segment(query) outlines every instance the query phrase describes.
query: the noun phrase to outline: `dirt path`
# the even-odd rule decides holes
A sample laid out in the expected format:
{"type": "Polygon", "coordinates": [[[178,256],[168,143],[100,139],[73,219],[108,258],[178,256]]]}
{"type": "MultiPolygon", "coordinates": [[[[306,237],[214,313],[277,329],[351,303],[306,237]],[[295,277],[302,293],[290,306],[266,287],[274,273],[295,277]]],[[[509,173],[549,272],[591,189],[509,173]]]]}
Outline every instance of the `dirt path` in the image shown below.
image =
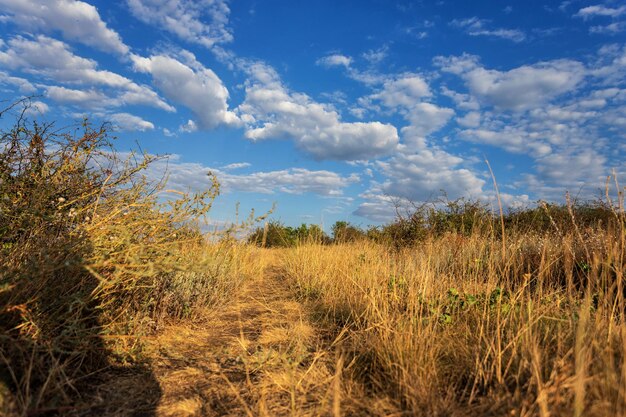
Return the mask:
{"type": "MultiPolygon", "coordinates": [[[[107,386],[110,391],[128,390],[124,402],[132,407],[109,404],[103,414],[146,416],[293,416],[346,415],[339,412],[346,398],[359,398],[353,393],[347,392],[342,381],[343,357],[339,352],[337,340],[331,339],[310,323],[311,312],[302,304],[296,301],[276,269],[268,268],[263,276],[248,281],[230,304],[211,313],[201,323],[171,326],[148,344],[146,354],[154,360],[149,373],[158,385],[151,386],[139,375],[118,378],[107,386]]],[[[106,392],[100,396],[106,398],[106,392]]]]}
{"type": "Polygon", "coordinates": [[[175,327],[168,329],[158,340],[161,359],[154,365],[154,372],[161,385],[162,397],[156,413],[160,416],[231,415],[268,415],[271,407],[271,415],[290,414],[297,409],[304,412],[307,407],[306,394],[311,390],[310,381],[323,382],[333,378],[322,366],[316,366],[313,362],[316,356],[311,347],[315,345],[315,331],[310,325],[302,305],[296,302],[275,273],[271,273],[246,283],[237,300],[197,328],[175,327]],[[316,374],[314,378],[303,378],[305,371],[316,374]]]}

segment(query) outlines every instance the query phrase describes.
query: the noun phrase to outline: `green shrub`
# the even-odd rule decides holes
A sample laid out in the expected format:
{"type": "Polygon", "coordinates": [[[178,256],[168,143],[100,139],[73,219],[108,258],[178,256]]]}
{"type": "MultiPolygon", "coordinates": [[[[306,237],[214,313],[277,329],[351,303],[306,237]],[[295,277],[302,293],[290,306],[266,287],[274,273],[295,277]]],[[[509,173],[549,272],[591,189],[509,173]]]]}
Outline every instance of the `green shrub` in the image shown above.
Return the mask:
{"type": "Polygon", "coordinates": [[[348,222],[344,221],[338,221],[332,226],[333,240],[336,243],[340,243],[353,242],[365,239],[366,235],[364,231],[348,222]]]}
{"type": "Polygon", "coordinates": [[[256,228],[248,237],[247,242],[262,247],[293,247],[301,243],[315,243],[326,244],[330,242],[330,239],[318,225],[308,225],[303,223],[297,228],[286,226],[282,223],[275,220],[267,222],[263,227],[256,228]]]}

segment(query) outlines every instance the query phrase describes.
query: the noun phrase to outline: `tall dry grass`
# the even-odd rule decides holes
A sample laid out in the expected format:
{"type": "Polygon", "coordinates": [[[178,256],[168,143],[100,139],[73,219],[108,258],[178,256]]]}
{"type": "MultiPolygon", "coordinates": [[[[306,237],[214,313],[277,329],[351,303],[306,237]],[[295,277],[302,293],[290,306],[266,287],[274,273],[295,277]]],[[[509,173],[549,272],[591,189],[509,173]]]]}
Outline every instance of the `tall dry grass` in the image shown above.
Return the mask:
{"type": "MultiPolygon", "coordinates": [[[[352,364],[345,372],[368,388],[368,397],[392,397],[399,412],[421,416],[469,415],[572,416],[626,416],[626,342],[624,270],[625,232],[623,206],[616,207],[614,221],[604,227],[565,234],[507,231],[506,245],[492,234],[474,233],[467,236],[452,234],[428,238],[416,246],[397,250],[367,242],[331,246],[303,245],[283,252],[284,273],[293,289],[313,306],[320,323],[337,334],[348,331],[345,347],[346,363],[352,364]]],[[[371,409],[372,415],[385,415],[381,410],[371,409]]]]}
{"type": "Polygon", "coordinates": [[[248,249],[231,241],[210,245],[200,231],[198,222],[210,209],[220,187],[214,179],[203,193],[194,194],[169,191],[163,182],[153,183],[143,176],[143,171],[156,157],[142,154],[123,155],[114,151],[106,126],[94,127],[86,122],[74,130],[56,130],[54,126],[29,123],[24,117],[27,101],[8,109],[17,110],[17,123],[0,137],[0,415],[17,415],[68,412],[80,402],[89,383],[104,367],[139,367],[142,362],[142,338],[153,333],[166,321],[193,317],[202,309],[220,304],[237,288],[253,264],[248,261],[248,249]]]}

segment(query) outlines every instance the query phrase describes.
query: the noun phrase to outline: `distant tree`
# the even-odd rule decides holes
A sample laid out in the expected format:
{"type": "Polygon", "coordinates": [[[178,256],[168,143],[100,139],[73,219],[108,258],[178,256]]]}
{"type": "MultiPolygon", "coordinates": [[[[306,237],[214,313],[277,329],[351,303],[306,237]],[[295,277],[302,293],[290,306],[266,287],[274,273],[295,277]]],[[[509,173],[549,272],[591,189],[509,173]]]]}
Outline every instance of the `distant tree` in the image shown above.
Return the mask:
{"type": "Polygon", "coordinates": [[[280,222],[275,220],[271,220],[263,227],[259,227],[253,231],[253,232],[248,238],[248,242],[258,246],[273,247],[287,247],[294,246],[296,242],[295,233],[293,228],[285,226],[280,222]]]}
{"type": "Polygon", "coordinates": [[[364,231],[357,227],[352,225],[348,222],[344,221],[338,221],[332,226],[333,240],[334,242],[339,243],[353,242],[359,240],[365,239],[366,235],[364,231]]]}
{"type": "Polygon", "coordinates": [[[312,224],[310,225],[303,224],[298,228],[296,230],[296,235],[298,242],[303,243],[318,243],[325,244],[329,243],[330,239],[322,229],[319,225],[312,224]]]}
{"type": "Polygon", "coordinates": [[[328,236],[323,231],[320,226],[312,224],[313,225],[302,224],[296,228],[284,225],[278,221],[270,221],[263,227],[257,228],[248,238],[248,242],[258,246],[273,247],[292,247],[299,243],[316,243],[327,244],[330,240],[328,236]]]}

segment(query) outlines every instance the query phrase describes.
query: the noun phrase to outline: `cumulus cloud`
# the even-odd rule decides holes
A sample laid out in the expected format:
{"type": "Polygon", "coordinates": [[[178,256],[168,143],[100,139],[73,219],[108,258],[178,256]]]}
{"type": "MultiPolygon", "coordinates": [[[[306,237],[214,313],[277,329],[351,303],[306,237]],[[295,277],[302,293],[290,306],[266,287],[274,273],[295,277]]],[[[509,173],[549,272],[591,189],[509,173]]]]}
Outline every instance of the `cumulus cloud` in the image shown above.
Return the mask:
{"type": "MultiPolygon", "coordinates": [[[[129,79],[114,72],[98,69],[98,64],[93,60],[75,55],[65,43],[44,35],[40,35],[33,38],[28,38],[20,36],[15,37],[6,42],[0,50],[0,66],[57,83],[82,86],[86,92],[94,87],[110,89],[118,97],[109,99],[103,91],[91,96],[105,99],[108,104],[120,106],[126,104],[148,105],[168,111],[175,109],[165,102],[153,91],[149,87],[137,84],[129,79]]],[[[92,108],[103,104],[93,103],[92,108]]],[[[89,94],[85,94],[81,97],[86,98],[89,94]]]]}
{"type": "Polygon", "coordinates": [[[384,60],[388,56],[389,48],[386,44],[380,48],[369,50],[363,53],[362,57],[372,65],[378,64],[384,60]]]}
{"type": "Polygon", "coordinates": [[[232,163],[221,167],[221,169],[227,171],[239,169],[246,168],[251,166],[251,164],[247,162],[243,162],[239,163],[232,163]]]}
{"type": "Polygon", "coordinates": [[[41,116],[45,114],[49,111],[49,106],[45,103],[41,101],[32,101],[26,109],[25,114],[28,115],[32,116],[37,117],[41,116]]]}
{"type": "MultiPolygon", "coordinates": [[[[387,80],[386,76],[372,69],[366,70],[362,70],[352,65],[353,61],[352,57],[336,53],[317,59],[316,64],[327,68],[338,67],[344,68],[348,77],[354,80],[370,86],[380,84],[387,80]]],[[[386,57],[387,49],[384,47],[378,50],[366,52],[363,56],[371,65],[379,62],[386,57]]]]}
{"type": "Polygon", "coordinates": [[[271,171],[264,171],[245,174],[234,174],[223,168],[219,169],[208,167],[198,163],[182,162],[179,155],[172,155],[168,159],[156,161],[147,168],[147,177],[159,180],[167,171],[169,188],[180,190],[202,191],[208,189],[211,185],[210,179],[206,176],[210,172],[215,175],[219,182],[222,191],[227,192],[235,191],[268,194],[282,193],[293,194],[302,194],[311,193],[323,196],[335,197],[343,195],[343,190],[360,179],[355,175],[343,176],[331,171],[321,170],[310,170],[302,168],[293,168],[271,171]]]}
{"type": "Polygon", "coordinates": [[[552,152],[552,148],[549,143],[534,136],[527,131],[516,126],[508,126],[498,130],[491,130],[482,128],[461,130],[458,135],[458,138],[471,142],[489,145],[502,148],[510,152],[537,156],[546,155],[552,152]]]}
{"type": "Polygon", "coordinates": [[[590,33],[601,34],[605,34],[614,35],[626,31],[626,22],[615,22],[605,25],[591,26],[589,29],[590,33]]]}
{"type": "Polygon", "coordinates": [[[456,121],[460,126],[467,127],[478,127],[480,124],[481,116],[479,112],[469,112],[463,116],[456,119],[456,121]]]}
{"type": "Polygon", "coordinates": [[[113,125],[117,128],[121,130],[130,131],[139,131],[154,130],[154,124],[139,117],[128,113],[116,113],[111,115],[107,117],[113,125]]]}
{"type": "Polygon", "coordinates": [[[133,16],[145,23],[174,34],[183,40],[210,48],[219,43],[225,43],[233,40],[233,36],[228,24],[230,10],[225,0],[127,0],[127,4],[133,16]]]}
{"type": "Polygon", "coordinates": [[[28,30],[37,30],[45,32],[61,32],[65,39],[75,41],[108,52],[112,52],[122,55],[128,54],[129,48],[122,41],[118,33],[107,27],[95,7],[82,1],[70,0],[0,0],[2,12],[9,14],[12,22],[28,30]]]}
{"type": "Polygon", "coordinates": [[[352,58],[344,55],[338,54],[332,54],[321,58],[316,61],[317,65],[328,67],[341,66],[348,68],[352,62],[352,58]]]}
{"type": "Polygon", "coordinates": [[[411,124],[402,128],[404,144],[416,147],[423,147],[425,143],[425,137],[437,131],[447,124],[449,120],[454,114],[454,110],[423,101],[432,97],[432,93],[426,81],[418,74],[403,74],[385,82],[380,90],[363,99],[364,104],[378,102],[402,115],[411,124]]]}
{"type": "Polygon", "coordinates": [[[597,16],[618,17],[622,15],[626,14],[626,6],[622,6],[615,8],[609,7],[602,5],[592,5],[580,9],[574,16],[581,17],[586,20],[587,19],[597,16]]]}
{"type": "Polygon", "coordinates": [[[524,66],[508,71],[494,71],[483,68],[476,57],[468,56],[435,60],[446,71],[460,75],[469,90],[469,95],[446,90],[445,94],[460,104],[467,103],[469,98],[474,98],[486,106],[479,114],[468,113],[462,118],[457,119],[456,138],[470,142],[497,147],[512,153],[528,155],[533,159],[536,173],[528,176],[534,182],[527,189],[537,188],[536,196],[546,196],[558,188],[561,194],[567,185],[580,185],[601,171],[606,175],[609,161],[616,162],[615,135],[626,120],[626,113],[619,111],[626,103],[626,95],[620,87],[626,70],[625,49],[619,46],[603,47],[590,65],[572,61],[552,61],[524,66]],[[559,174],[568,163],[576,169],[570,169],[569,179],[575,180],[569,183],[559,174]],[[592,155],[598,170],[591,172],[584,164],[588,155],[592,155]],[[560,167],[557,161],[569,161],[560,167]]]}
{"type": "Polygon", "coordinates": [[[424,102],[420,102],[411,107],[405,116],[410,122],[411,133],[421,136],[426,136],[437,131],[447,124],[447,123],[454,114],[454,110],[449,108],[441,107],[431,103],[424,102]]]}
{"type": "Polygon", "coordinates": [[[46,89],[46,96],[51,99],[62,104],[79,105],[79,106],[94,109],[104,109],[110,102],[109,98],[100,92],[91,89],[89,90],[83,90],[71,89],[59,86],[51,86],[46,89]]]}
{"type": "MultiPolygon", "coordinates": [[[[582,200],[596,198],[604,193],[604,188],[606,177],[610,171],[607,166],[608,162],[606,157],[592,149],[583,150],[565,151],[561,153],[549,155],[536,161],[536,173],[530,173],[524,174],[522,179],[514,184],[532,191],[538,198],[551,201],[563,201],[565,192],[569,191],[574,197],[582,200]]],[[[618,176],[624,173],[618,171],[618,176]]]]}
{"type": "Polygon", "coordinates": [[[556,97],[575,89],[583,79],[586,73],[584,65],[576,61],[562,59],[521,66],[507,71],[490,70],[481,66],[476,56],[464,55],[458,57],[437,57],[435,61],[444,71],[459,75],[465,82],[471,93],[480,100],[488,104],[508,110],[526,110],[548,102],[556,97]]]}
{"type": "Polygon", "coordinates": [[[476,98],[468,94],[460,93],[443,86],[441,90],[442,95],[446,96],[452,99],[459,110],[480,110],[480,105],[476,99],[476,98]]]}
{"type": "Polygon", "coordinates": [[[430,97],[432,94],[426,81],[421,76],[414,74],[407,74],[385,82],[381,91],[370,96],[371,99],[380,101],[388,107],[400,107],[398,106],[410,107],[424,97],[430,97]]]}
{"type": "Polygon", "coordinates": [[[537,170],[539,177],[553,183],[560,184],[564,187],[577,187],[581,186],[586,182],[590,182],[597,186],[603,182],[606,178],[607,172],[605,166],[606,158],[592,149],[584,151],[565,152],[557,154],[551,154],[537,160],[537,170]]]}
{"type": "Polygon", "coordinates": [[[378,162],[378,169],[388,178],[380,187],[386,194],[405,198],[412,201],[428,201],[439,195],[443,189],[451,199],[466,196],[478,197],[483,193],[482,188],[485,182],[468,169],[460,167],[463,159],[436,148],[431,148],[413,152],[401,153],[384,162],[378,162]]]}
{"type": "Polygon", "coordinates": [[[36,87],[32,85],[31,82],[24,78],[12,76],[7,73],[3,71],[0,71],[0,85],[6,85],[16,87],[21,93],[28,94],[32,93],[36,91],[36,87]]]}
{"type": "Polygon", "coordinates": [[[358,122],[352,123],[342,122],[338,113],[330,106],[316,102],[305,94],[290,91],[283,85],[275,71],[266,65],[257,63],[248,68],[252,78],[246,85],[246,100],[238,108],[246,127],[245,137],[253,140],[286,138],[294,140],[298,147],[320,159],[353,160],[374,158],[391,153],[398,142],[397,130],[394,126],[377,122],[358,122]]]}
{"type": "Polygon", "coordinates": [[[364,200],[353,213],[354,215],[366,218],[374,222],[385,223],[393,220],[396,216],[396,206],[398,203],[398,199],[387,195],[381,194],[379,189],[375,191],[361,195],[364,200]]]}
{"type": "Polygon", "coordinates": [[[283,170],[238,175],[222,172],[214,172],[220,182],[225,188],[239,191],[271,194],[278,192],[293,194],[313,193],[323,196],[339,196],[343,194],[343,189],[359,180],[355,175],[344,177],[330,171],[313,171],[302,168],[291,168],[283,170]]]}
{"type": "MultiPolygon", "coordinates": [[[[559,153],[571,148],[588,147],[590,138],[594,138],[594,146],[599,147],[603,143],[598,137],[598,131],[603,120],[597,110],[607,105],[607,99],[598,97],[592,94],[587,97],[578,97],[572,98],[570,103],[552,104],[541,106],[522,114],[505,114],[498,112],[486,112],[480,116],[480,124],[471,126],[459,124],[467,129],[458,131],[457,137],[471,142],[490,145],[502,148],[510,152],[530,155],[535,158],[543,157],[555,152],[559,153]]],[[[604,112],[605,116],[611,112],[604,112]]]]}
{"type": "Polygon", "coordinates": [[[135,55],[131,57],[134,67],[138,71],[151,74],[154,84],[168,99],[181,104],[190,109],[196,118],[193,122],[200,129],[212,129],[219,125],[237,125],[240,121],[236,114],[228,109],[229,92],[220,79],[212,70],[203,66],[190,54],[186,54],[187,63],[182,62],[171,56],[156,55],[146,58],[135,55]]]}
{"type": "Polygon", "coordinates": [[[424,147],[418,150],[403,149],[387,161],[375,161],[376,169],[386,178],[382,183],[372,182],[369,190],[360,196],[364,200],[353,214],[364,217],[377,222],[384,222],[392,220],[402,206],[412,203],[419,203],[432,202],[445,193],[448,198],[453,199],[462,197],[477,198],[482,198],[486,195],[482,188],[486,182],[470,170],[462,167],[464,160],[436,147],[424,147]]]}
{"type": "Polygon", "coordinates": [[[523,42],[526,38],[525,33],[520,30],[516,29],[492,28],[488,28],[489,21],[475,17],[464,19],[456,19],[450,22],[451,26],[463,29],[468,34],[471,36],[485,36],[496,37],[513,41],[514,42],[523,42]]]}
{"type": "MultiPolygon", "coordinates": [[[[610,18],[614,20],[622,16],[626,15],[626,6],[614,7],[610,7],[603,5],[592,5],[580,9],[574,16],[579,17],[586,21],[597,17],[604,18],[610,18]]],[[[614,21],[608,24],[590,26],[589,33],[613,35],[626,31],[626,21],[614,21]]]]}
{"type": "Polygon", "coordinates": [[[420,76],[405,74],[384,83],[382,89],[368,97],[369,100],[380,102],[385,106],[401,114],[408,123],[401,131],[403,143],[397,147],[397,151],[390,159],[377,161],[373,164],[384,179],[383,183],[373,182],[368,192],[361,197],[365,200],[354,213],[374,221],[387,221],[393,218],[398,199],[419,202],[429,201],[439,196],[444,190],[450,198],[465,196],[477,197],[481,195],[484,181],[471,171],[463,167],[464,159],[455,156],[435,145],[427,137],[444,127],[454,115],[454,110],[423,100],[432,98],[432,93],[427,83],[420,76]]]}
{"type": "Polygon", "coordinates": [[[198,128],[196,124],[193,120],[189,120],[184,124],[179,126],[179,130],[180,132],[189,133],[195,132],[199,129],[198,128]]]}

